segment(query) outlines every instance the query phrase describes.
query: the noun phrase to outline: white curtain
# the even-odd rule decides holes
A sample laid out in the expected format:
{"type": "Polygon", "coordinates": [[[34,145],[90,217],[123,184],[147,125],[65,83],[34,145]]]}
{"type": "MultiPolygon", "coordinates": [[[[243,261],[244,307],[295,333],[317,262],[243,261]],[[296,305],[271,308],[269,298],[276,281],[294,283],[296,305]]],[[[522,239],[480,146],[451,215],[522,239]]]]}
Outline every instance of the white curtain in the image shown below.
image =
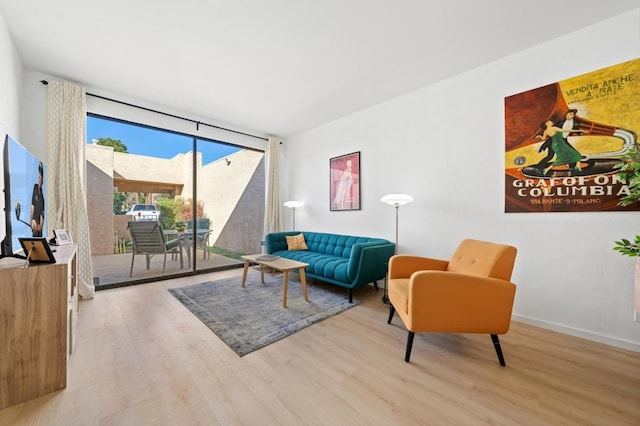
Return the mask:
{"type": "Polygon", "coordinates": [[[280,141],[275,138],[269,138],[266,147],[266,187],[264,231],[265,235],[272,232],[279,232],[282,228],[280,193],[280,168],[279,164],[280,156],[280,141]]]}
{"type": "Polygon", "coordinates": [[[47,223],[48,229],[67,229],[73,239],[78,245],[77,257],[78,279],[78,292],[83,299],[92,298],[96,292],[93,282],[93,275],[86,200],[86,165],[85,156],[86,134],[86,96],[84,88],[68,82],[50,81],[48,85],[47,128],[48,163],[47,182],[47,223]]]}

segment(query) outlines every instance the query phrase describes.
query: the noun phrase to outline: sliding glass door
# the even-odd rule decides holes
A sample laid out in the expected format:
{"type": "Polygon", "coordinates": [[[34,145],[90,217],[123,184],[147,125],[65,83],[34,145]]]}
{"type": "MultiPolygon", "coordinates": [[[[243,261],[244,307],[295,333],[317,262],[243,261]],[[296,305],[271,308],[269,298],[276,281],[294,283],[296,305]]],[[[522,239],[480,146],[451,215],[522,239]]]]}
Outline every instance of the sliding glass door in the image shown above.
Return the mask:
{"type": "Polygon", "coordinates": [[[87,120],[87,191],[95,282],[98,289],[149,281],[207,270],[240,266],[239,255],[258,249],[240,243],[246,236],[259,242],[264,212],[264,186],[263,153],[196,137],[97,116],[91,114],[87,120]],[[129,229],[132,222],[147,222],[157,224],[148,229],[159,234],[168,254],[155,247],[154,251],[142,252],[143,243],[136,240],[129,229]],[[259,224],[260,233],[253,235],[259,224]]]}

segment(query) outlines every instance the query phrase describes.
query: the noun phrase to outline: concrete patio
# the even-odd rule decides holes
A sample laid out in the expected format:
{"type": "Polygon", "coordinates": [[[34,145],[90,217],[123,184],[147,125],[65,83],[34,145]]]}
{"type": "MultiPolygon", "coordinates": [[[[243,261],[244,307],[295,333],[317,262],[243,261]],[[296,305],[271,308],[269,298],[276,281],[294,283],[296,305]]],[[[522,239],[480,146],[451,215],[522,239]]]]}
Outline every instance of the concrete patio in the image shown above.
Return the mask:
{"type": "MultiPolygon", "coordinates": [[[[133,281],[154,279],[162,276],[164,255],[154,255],[150,261],[150,269],[146,269],[145,255],[137,255],[135,259],[132,277],[128,277],[131,265],[132,254],[130,253],[96,255],[92,257],[94,279],[96,279],[96,288],[103,286],[121,283],[128,283],[133,281]]],[[[211,253],[208,258],[204,258],[202,249],[198,249],[195,254],[196,271],[200,271],[223,268],[243,267],[243,262],[235,259],[211,253]]],[[[187,266],[187,257],[183,255],[183,268],[181,268],[178,256],[173,257],[168,253],[164,277],[169,276],[194,272],[193,265],[187,266]]]]}

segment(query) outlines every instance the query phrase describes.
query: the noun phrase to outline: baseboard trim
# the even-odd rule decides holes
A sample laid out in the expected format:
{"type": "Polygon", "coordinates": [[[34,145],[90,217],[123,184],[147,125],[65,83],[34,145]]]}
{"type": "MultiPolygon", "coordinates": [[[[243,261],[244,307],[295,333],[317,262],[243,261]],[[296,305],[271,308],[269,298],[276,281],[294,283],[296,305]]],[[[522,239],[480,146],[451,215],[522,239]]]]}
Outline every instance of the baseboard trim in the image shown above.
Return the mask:
{"type": "Polygon", "coordinates": [[[633,342],[621,339],[614,338],[587,331],[564,326],[519,315],[512,315],[512,320],[565,334],[586,339],[616,347],[629,350],[636,352],[640,352],[640,343],[633,342]]]}

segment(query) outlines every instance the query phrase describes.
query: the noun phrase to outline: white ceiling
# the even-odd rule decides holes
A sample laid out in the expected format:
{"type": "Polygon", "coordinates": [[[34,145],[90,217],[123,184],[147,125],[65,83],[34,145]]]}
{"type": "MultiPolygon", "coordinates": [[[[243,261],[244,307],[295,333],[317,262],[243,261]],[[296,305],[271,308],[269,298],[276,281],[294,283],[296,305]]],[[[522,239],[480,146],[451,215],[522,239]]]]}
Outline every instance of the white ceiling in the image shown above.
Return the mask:
{"type": "Polygon", "coordinates": [[[0,0],[0,9],[26,69],[34,70],[103,90],[202,117],[210,117],[213,124],[223,123],[266,135],[286,137],[479,66],[640,6],[640,0],[201,0],[0,0]]]}

